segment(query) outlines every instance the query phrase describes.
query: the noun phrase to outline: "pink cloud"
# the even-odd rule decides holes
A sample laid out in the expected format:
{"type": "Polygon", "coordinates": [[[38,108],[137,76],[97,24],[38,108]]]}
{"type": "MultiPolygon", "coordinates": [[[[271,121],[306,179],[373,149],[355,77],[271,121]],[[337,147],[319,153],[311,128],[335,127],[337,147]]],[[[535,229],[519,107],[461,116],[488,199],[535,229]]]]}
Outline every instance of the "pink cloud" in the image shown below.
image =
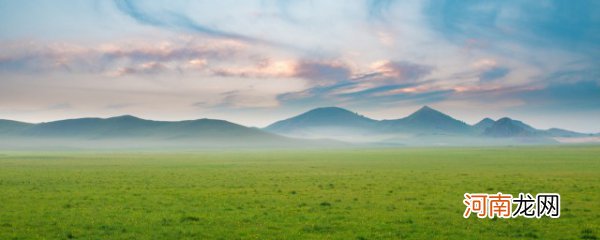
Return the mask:
{"type": "Polygon", "coordinates": [[[386,60],[373,63],[371,66],[372,71],[379,74],[382,78],[396,82],[410,82],[418,80],[428,75],[433,71],[433,67],[414,63],[405,61],[395,61],[386,60]]]}

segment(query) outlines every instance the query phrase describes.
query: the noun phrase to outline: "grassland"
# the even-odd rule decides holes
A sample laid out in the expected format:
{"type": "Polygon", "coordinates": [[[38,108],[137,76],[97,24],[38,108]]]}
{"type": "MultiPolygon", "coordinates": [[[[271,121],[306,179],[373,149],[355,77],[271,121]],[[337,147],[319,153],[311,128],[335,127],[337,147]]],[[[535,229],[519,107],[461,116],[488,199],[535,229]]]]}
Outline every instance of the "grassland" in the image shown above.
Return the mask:
{"type": "Polygon", "coordinates": [[[251,150],[228,152],[129,153],[85,152],[0,152],[0,239],[145,239],[434,239],[503,239],[512,238],[535,239],[597,239],[600,235],[600,146],[571,146],[565,147],[364,149],[360,150],[251,150]],[[463,193],[468,192],[493,192],[513,193],[559,192],[562,198],[562,210],[560,219],[489,219],[463,218],[463,193]]]}

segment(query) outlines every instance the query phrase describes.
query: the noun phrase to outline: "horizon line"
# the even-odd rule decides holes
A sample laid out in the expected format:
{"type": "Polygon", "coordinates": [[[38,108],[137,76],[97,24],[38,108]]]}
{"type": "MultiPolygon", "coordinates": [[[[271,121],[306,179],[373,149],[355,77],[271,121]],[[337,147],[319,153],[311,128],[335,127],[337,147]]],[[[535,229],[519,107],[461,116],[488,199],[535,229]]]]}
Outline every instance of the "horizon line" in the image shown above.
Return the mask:
{"type": "MultiPolygon", "coordinates": [[[[389,119],[375,119],[359,113],[359,112],[350,110],[346,108],[335,106],[331,106],[315,107],[305,111],[283,119],[277,120],[263,127],[254,126],[248,125],[225,119],[213,118],[199,118],[189,119],[167,120],[161,120],[139,117],[132,114],[123,114],[105,117],[91,116],[87,116],[68,118],[37,122],[21,121],[12,119],[0,118],[0,120],[11,121],[36,125],[67,120],[90,119],[100,119],[104,120],[122,117],[131,117],[142,120],[160,122],[178,122],[191,121],[206,120],[223,121],[242,126],[250,128],[256,128],[263,129],[278,122],[296,117],[314,110],[330,108],[339,108],[366,118],[376,121],[397,120],[405,118],[423,109],[431,109],[446,115],[458,121],[460,121],[470,126],[474,126],[481,121],[489,118],[495,122],[504,118],[520,121],[520,120],[506,116],[495,119],[491,117],[485,117],[472,124],[467,123],[467,122],[454,117],[428,105],[422,105],[422,106],[410,114],[402,117],[389,119]]],[[[573,131],[568,129],[555,127],[551,127],[539,130],[560,129],[562,130],[573,131]]],[[[600,132],[586,132],[572,131],[585,134],[599,134],[600,132]]],[[[535,129],[539,128],[534,127],[535,129]]]]}

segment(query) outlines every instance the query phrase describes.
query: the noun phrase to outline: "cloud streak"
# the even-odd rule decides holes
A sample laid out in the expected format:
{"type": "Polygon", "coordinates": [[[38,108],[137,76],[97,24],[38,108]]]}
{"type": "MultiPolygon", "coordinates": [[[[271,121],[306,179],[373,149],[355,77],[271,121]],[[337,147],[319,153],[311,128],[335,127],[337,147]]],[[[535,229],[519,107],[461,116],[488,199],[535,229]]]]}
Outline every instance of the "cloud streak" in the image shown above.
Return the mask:
{"type": "MultiPolygon", "coordinates": [[[[597,59],[598,53],[597,44],[600,40],[600,32],[595,28],[600,22],[595,12],[600,8],[600,3],[596,1],[585,1],[567,2],[559,0],[550,0],[543,3],[513,0],[499,1],[476,1],[443,0],[439,1],[430,1],[424,10],[431,26],[443,36],[452,41],[460,43],[466,40],[483,40],[493,42],[487,46],[503,46],[507,43],[536,48],[543,47],[552,47],[570,51],[575,51],[597,59]]],[[[502,49],[495,47],[497,51],[509,51],[509,49],[502,49]]]]}
{"type": "Polygon", "coordinates": [[[149,14],[141,8],[132,0],[115,0],[114,3],[120,11],[138,22],[142,24],[156,26],[156,27],[171,28],[186,30],[204,34],[211,36],[253,42],[258,41],[256,39],[233,33],[222,31],[204,26],[195,22],[188,17],[174,12],[169,12],[161,14],[149,14]]]}
{"type": "Polygon", "coordinates": [[[421,99],[426,96],[434,96],[434,92],[446,94],[455,91],[451,89],[440,90],[433,86],[434,81],[422,81],[422,79],[430,74],[434,68],[430,66],[406,61],[394,61],[386,60],[373,63],[368,69],[352,69],[343,64],[310,66],[309,69],[315,69],[319,71],[308,71],[312,74],[308,74],[300,75],[306,78],[316,80],[324,79],[337,81],[325,81],[326,84],[318,84],[308,89],[297,92],[283,94],[279,96],[280,101],[291,105],[300,104],[308,104],[316,102],[334,102],[350,104],[367,104],[374,101],[380,103],[413,100],[421,99]]]}
{"type": "Polygon", "coordinates": [[[241,34],[221,30],[204,25],[197,22],[188,16],[175,11],[169,11],[165,10],[151,13],[146,11],[133,0],[114,0],[117,9],[137,22],[141,24],[172,30],[185,31],[192,33],[200,34],[216,38],[235,40],[252,44],[266,45],[286,49],[298,49],[293,46],[241,34]]]}
{"type": "Polygon", "coordinates": [[[96,73],[118,76],[134,74],[156,74],[171,70],[203,70],[209,60],[217,62],[234,59],[245,52],[245,45],[230,41],[203,41],[199,42],[193,39],[184,40],[162,41],[154,42],[139,40],[120,43],[112,43],[93,46],[84,46],[72,44],[47,44],[41,43],[9,44],[11,51],[0,54],[0,71],[13,73],[34,72],[43,73],[47,72],[64,71],[71,73],[96,73]]]}
{"type": "Polygon", "coordinates": [[[395,1],[396,0],[366,0],[365,2],[369,17],[382,20],[385,19],[385,15],[387,11],[390,7],[395,1]]]}
{"type": "Polygon", "coordinates": [[[381,77],[385,79],[390,80],[393,82],[411,82],[416,81],[430,74],[435,69],[431,66],[414,63],[406,61],[379,61],[372,64],[371,68],[381,77]]]}
{"type": "Polygon", "coordinates": [[[492,68],[484,71],[480,73],[479,77],[479,81],[482,82],[494,81],[495,80],[500,79],[506,76],[510,73],[510,69],[509,69],[505,67],[494,67],[492,68]]]}

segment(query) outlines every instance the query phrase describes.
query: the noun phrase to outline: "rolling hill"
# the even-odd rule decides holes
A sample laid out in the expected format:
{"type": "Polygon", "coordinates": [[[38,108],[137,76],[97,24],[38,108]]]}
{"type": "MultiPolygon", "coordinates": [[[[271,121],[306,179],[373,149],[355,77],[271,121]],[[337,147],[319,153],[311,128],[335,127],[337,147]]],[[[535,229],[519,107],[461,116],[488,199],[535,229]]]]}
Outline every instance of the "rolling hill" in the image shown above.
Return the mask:
{"type": "Polygon", "coordinates": [[[455,119],[441,112],[426,106],[425,106],[408,116],[404,118],[393,120],[384,120],[380,122],[380,128],[381,128],[388,132],[392,131],[417,134],[456,134],[467,135],[472,133],[473,131],[472,127],[461,121],[455,119]]]}
{"type": "Polygon", "coordinates": [[[222,120],[204,119],[172,122],[164,121],[155,121],[138,118],[133,116],[127,115],[123,116],[108,118],[87,118],[63,120],[45,123],[36,124],[17,132],[21,136],[41,137],[64,138],[103,139],[126,138],[163,139],[222,139],[233,138],[237,139],[268,138],[280,138],[280,137],[254,128],[250,128],[222,120]]]}
{"type": "Polygon", "coordinates": [[[351,142],[384,144],[389,145],[426,145],[430,144],[439,145],[454,145],[507,144],[528,142],[533,143],[554,143],[553,137],[580,137],[589,135],[560,129],[538,130],[521,121],[508,118],[502,118],[496,121],[490,118],[485,118],[473,125],[469,125],[448,115],[428,106],[424,106],[408,116],[403,118],[388,120],[375,120],[342,108],[332,107],[314,109],[293,117],[269,125],[265,130],[274,133],[297,138],[328,138],[351,142]]]}
{"type": "Polygon", "coordinates": [[[0,134],[10,134],[15,133],[32,126],[33,124],[9,120],[6,120],[0,119],[0,134]]]}
{"type": "Polygon", "coordinates": [[[146,120],[132,116],[127,115],[111,118],[85,118],[64,120],[35,124],[23,123],[5,120],[0,121],[0,145],[25,147],[64,146],[79,148],[90,148],[151,147],[220,147],[289,146],[317,144],[304,140],[293,139],[266,132],[260,129],[246,127],[223,120],[203,119],[171,122],[146,120]]]}
{"type": "Polygon", "coordinates": [[[325,107],[323,108],[317,108],[291,118],[276,122],[264,128],[266,131],[286,136],[305,138],[328,138],[355,142],[363,140],[373,133],[376,129],[378,121],[371,119],[345,109],[336,107],[325,107]]]}
{"type": "MultiPolygon", "coordinates": [[[[594,134],[590,134],[586,134],[572,131],[556,128],[551,128],[545,131],[545,132],[550,135],[554,137],[587,137],[594,136],[594,134]]],[[[600,134],[595,134],[596,135],[598,136],[600,134]]]]}
{"type": "Polygon", "coordinates": [[[496,121],[489,127],[484,130],[483,135],[491,137],[532,137],[537,135],[541,135],[541,132],[522,122],[517,120],[513,120],[509,118],[505,117],[500,119],[496,121]]]}
{"type": "Polygon", "coordinates": [[[283,133],[288,132],[293,132],[299,129],[329,127],[341,127],[361,129],[369,129],[375,126],[377,121],[339,107],[325,107],[323,108],[317,108],[291,118],[276,122],[265,128],[266,130],[283,133]]]}
{"type": "Polygon", "coordinates": [[[488,128],[492,126],[495,122],[495,121],[490,118],[485,118],[480,121],[472,126],[473,128],[476,132],[481,134],[482,133],[488,128]]]}
{"type": "Polygon", "coordinates": [[[358,138],[368,136],[398,134],[472,134],[472,127],[461,121],[460,121],[427,106],[425,106],[412,114],[404,118],[392,120],[377,120],[371,119],[345,109],[334,107],[320,108],[314,109],[294,117],[273,123],[264,129],[267,131],[288,136],[301,137],[321,137],[325,138],[332,137],[360,135],[354,137],[358,138]]]}
{"type": "Polygon", "coordinates": [[[287,119],[276,122],[263,129],[251,128],[222,120],[206,119],[179,121],[156,121],[143,119],[128,115],[108,118],[88,118],[70,119],[34,124],[0,119],[0,148],[18,148],[67,146],[77,148],[107,148],[154,147],[160,149],[167,147],[188,148],[256,147],[349,146],[359,144],[395,146],[408,145],[497,145],[531,143],[555,143],[557,138],[596,138],[595,134],[586,134],[555,128],[544,130],[537,129],[520,121],[505,117],[496,121],[486,117],[475,125],[470,125],[425,105],[413,113],[403,118],[388,120],[375,120],[345,109],[337,107],[317,108],[287,119]]]}

